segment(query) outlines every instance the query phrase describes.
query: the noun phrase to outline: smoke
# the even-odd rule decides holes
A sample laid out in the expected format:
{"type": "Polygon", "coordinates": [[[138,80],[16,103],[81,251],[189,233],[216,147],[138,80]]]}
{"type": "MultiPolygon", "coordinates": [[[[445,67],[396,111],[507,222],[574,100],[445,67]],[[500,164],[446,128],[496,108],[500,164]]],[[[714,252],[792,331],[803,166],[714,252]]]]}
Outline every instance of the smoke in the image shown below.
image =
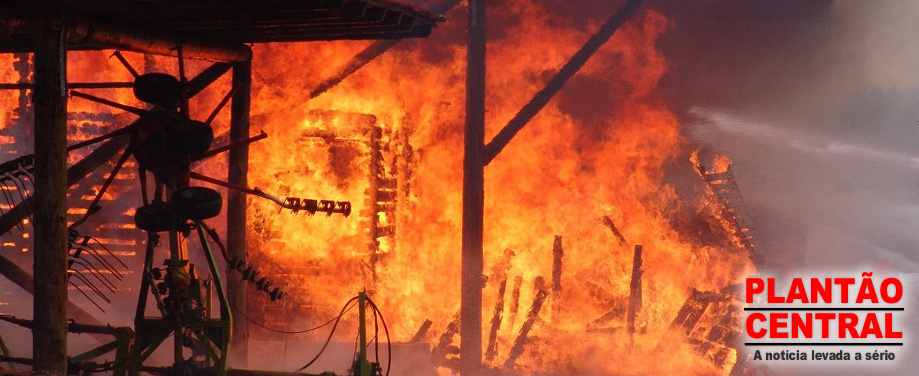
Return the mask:
{"type": "Polygon", "coordinates": [[[919,242],[915,229],[919,224],[919,152],[914,151],[919,139],[919,75],[914,74],[919,62],[919,49],[911,47],[910,38],[919,31],[919,3],[896,1],[760,1],[740,2],[715,0],[698,2],[654,2],[675,24],[660,46],[671,65],[663,86],[684,125],[688,139],[729,155],[745,198],[763,211],[779,213],[785,219],[772,236],[779,237],[803,227],[806,239],[797,249],[764,251],[803,252],[803,268],[850,268],[894,263],[901,272],[919,272],[919,259],[912,247],[919,242]]]}

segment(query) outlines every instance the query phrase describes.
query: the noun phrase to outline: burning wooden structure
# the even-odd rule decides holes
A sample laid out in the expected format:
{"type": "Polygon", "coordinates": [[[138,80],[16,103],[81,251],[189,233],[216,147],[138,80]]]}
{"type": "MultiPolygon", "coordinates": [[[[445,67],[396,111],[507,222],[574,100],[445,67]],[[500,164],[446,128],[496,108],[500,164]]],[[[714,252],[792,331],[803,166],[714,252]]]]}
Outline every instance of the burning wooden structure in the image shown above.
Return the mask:
{"type": "MultiPolygon", "coordinates": [[[[68,49],[118,48],[154,54],[175,54],[179,44],[183,55],[219,61],[200,65],[199,73],[188,80],[191,93],[200,94],[231,70],[232,105],[230,127],[218,140],[242,140],[250,136],[249,124],[268,127],[269,138],[246,148],[231,149],[226,171],[230,183],[298,198],[305,186],[320,196],[348,198],[362,219],[345,225],[314,222],[304,228],[302,216],[277,217],[277,206],[248,202],[243,194],[229,192],[225,241],[235,274],[229,277],[232,304],[250,316],[234,321],[236,340],[281,328],[287,332],[336,314],[343,292],[367,287],[371,296],[393,311],[395,339],[415,344],[429,342],[435,364],[468,374],[533,372],[538,363],[546,374],[586,373],[570,363],[582,354],[602,352],[616,355],[618,365],[603,365],[603,374],[664,372],[640,361],[674,332],[682,336],[667,345],[676,359],[698,369],[730,372],[736,363],[732,306],[722,289],[747,270],[756,245],[736,207],[739,201],[725,192],[727,178],[698,168],[692,194],[680,195],[662,181],[664,167],[682,154],[677,122],[652,92],[663,68],[652,42],[665,28],[662,15],[641,10],[642,1],[628,1],[591,35],[574,34],[549,40],[562,47],[588,41],[579,49],[567,48],[564,60],[550,62],[561,70],[536,69],[525,74],[545,78],[532,85],[501,78],[494,83],[485,82],[485,48],[487,43],[484,1],[470,1],[467,75],[456,75],[457,54],[433,47],[421,58],[382,54],[397,44],[389,39],[335,52],[336,61],[311,88],[291,78],[293,60],[308,53],[335,59],[317,49],[295,51],[270,43],[261,51],[272,60],[253,66],[245,43],[303,40],[425,37],[436,20],[429,13],[387,1],[287,1],[171,4],[137,0],[105,8],[88,1],[63,1],[74,17],[63,20],[68,49]],[[588,128],[563,112],[552,97],[581,70],[598,74],[587,62],[595,53],[613,78],[610,84],[626,92],[615,100],[608,127],[569,137],[588,128]],[[267,280],[283,285],[290,295],[277,305],[262,304],[266,296],[246,296],[249,282],[265,292],[267,280]],[[341,92],[329,89],[364,66],[375,73],[341,92]],[[406,94],[398,82],[406,70],[400,64],[416,69],[422,83],[406,94]],[[485,98],[506,87],[525,96],[486,107],[485,98]],[[456,80],[436,94],[417,91],[434,85],[425,76],[456,80]],[[509,143],[516,136],[521,149],[532,147],[556,160],[543,161],[509,143]],[[508,122],[489,143],[485,142],[487,123],[508,122]],[[554,171],[528,181],[519,177],[536,170],[554,171]],[[253,70],[259,95],[269,99],[252,101],[253,70]],[[398,83],[370,92],[380,80],[398,83]],[[531,121],[531,128],[553,126],[557,131],[523,129],[531,121]],[[267,328],[243,328],[249,320],[267,328]],[[466,107],[451,102],[466,95],[466,107]],[[451,195],[462,182],[464,196],[451,195]],[[491,165],[499,153],[510,154],[491,165]],[[450,291],[461,283],[461,294],[450,291]],[[112,18],[126,11],[132,16],[112,18]]],[[[42,12],[15,1],[0,33],[3,51],[26,51],[42,12]]],[[[119,138],[115,137],[70,169],[75,183],[94,190],[98,183],[78,179],[117,155],[119,138]]],[[[111,250],[130,257],[128,229],[107,223],[98,223],[111,250]]],[[[499,61],[525,60],[521,42],[516,49],[489,49],[499,61]]],[[[130,88],[129,82],[73,82],[71,88],[130,88]]],[[[5,89],[37,89],[38,82],[0,82],[5,89]]],[[[433,13],[447,12],[460,1],[444,0],[433,5],[433,13]]],[[[150,61],[151,70],[164,61],[132,54],[126,59],[150,61]]],[[[119,207],[119,195],[91,205],[119,207]]],[[[19,223],[24,207],[5,222],[11,227],[19,223]]],[[[28,71],[28,58],[17,60],[17,69],[28,71]]],[[[534,6],[526,0],[497,6],[534,6]]],[[[88,110],[85,123],[97,121],[88,110]]],[[[513,12],[491,12],[494,18],[513,12]]],[[[681,157],[681,168],[693,168],[681,157]]]]}

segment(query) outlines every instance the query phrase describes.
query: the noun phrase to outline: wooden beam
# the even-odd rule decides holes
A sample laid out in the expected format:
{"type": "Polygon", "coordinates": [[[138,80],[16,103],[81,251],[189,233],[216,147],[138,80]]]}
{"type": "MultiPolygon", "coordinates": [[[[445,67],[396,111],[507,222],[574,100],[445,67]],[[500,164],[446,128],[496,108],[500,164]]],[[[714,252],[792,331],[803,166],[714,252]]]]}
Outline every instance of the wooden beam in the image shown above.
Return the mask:
{"type": "Polygon", "coordinates": [[[136,26],[96,20],[81,16],[75,11],[70,10],[50,13],[34,4],[21,2],[0,4],[0,23],[8,30],[29,34],[40,34],[50,23],[65,30],[67,44],[78,49],[94,48],[103,49],[119,49],[151,54],[175,56],[177,46],[182,46],[184,57],[191,58],[222,61],[247,61],[251,59],[251,50],[243,44],[220,43],[208,40],[198,40],[179,35],[173,35],[160,30],[146,29],[136,26]],[[48,17],[54,13],[57,17],[48,17]]]}
{"type": "MultiPolygon", "coordinates": [[[[237,90],[232,100],[231,109],[230,140],[241,140],[249,137],[250,129],[251,79],[251,62],[233,62],[232,84],[237,90]]],[[[247,195],[236,190],[228,190],[227,205],[227,250],[229,257],[246,261],[248,257],[247,246],[247,213],[246,209],[247,195]]],[[[242,144],[229,150],[228,161],[228,183],[247,187],[249,144],[242,144]]],[[[248,328],[246,319],[232,320],[232,334],[231,357],[234,368],[246,368],[248,360],[248,328]]],[[[231,305],[245,314],[247,310],[247,283],[234,276],[227,276],[228,299],[231,305]]]]}
{"type": "Polygon", "coordinates": [[[34,244],[33,249],[34,269],[42,272],[35,273],[33,311],[35,325],[33,329],[33,372],[62,375],[66,374],[67,364],[67,283],[68,238],[66,212],[67,172],[67,108],[65,32],[62,28],[44,24],[49,29],[38,37],[34,55],[34,83],[33,101],[35,110],[35,126],[34,217],[34,244]]]}
{"type": "Polygon", "coordinates": [[[603,45],[608,41],[618,28],[624,24],[638,9],[644,0],[628,0],[627,4],[606,21],[598,31],[593,35],[586,42],[546,85],[543,89],[536,93],[532,99],[513,117],[485,147],[485,164],[490,163],[507,145],[520,130],[534,117],[565,84],[569,79],[575,75],[592,55],[603,45]]]}
{"type": "MultiPolygon", "coordinates": [[[[339,70],[336,74],[323,80],[319,85],[310,92],[310,99],[315,98],[335,86],[367,64],[393,47],[402,39],[392,39],[390,40],[382,40],[374,42],[356,55],[343,66],[339,70]]],[[[452,9],[462,1],[460,0],[444,0],[431,7],[430,12],[434,14],[442,14],[452,9]]]]}
{"type": "Polygon", "coordinates": [[[214,63],[189,81],[187,87],[189,96],[195,96],[221,77],[234,66],[228,63],[214,63]]]}
{"type": "Polygon", "coordinates": [[[466,376],[479,375],[482,361],[482,304],[483,270],[484,159],[486,41],[486,0],[468,0],[469,10],[466,85],[466,109],[465,128],[462,237],[460,336],[461,336],[460,367],[460,374],[466,376]]]}

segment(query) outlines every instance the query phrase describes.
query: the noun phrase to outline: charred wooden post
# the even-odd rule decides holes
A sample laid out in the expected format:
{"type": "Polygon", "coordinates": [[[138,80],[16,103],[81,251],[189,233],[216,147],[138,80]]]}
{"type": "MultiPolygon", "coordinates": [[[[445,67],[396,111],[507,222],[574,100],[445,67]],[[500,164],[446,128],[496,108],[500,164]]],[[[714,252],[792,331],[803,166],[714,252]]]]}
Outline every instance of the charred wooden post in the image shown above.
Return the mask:
{"type": "MultiPolygon", "coordinates": [[[[249,138],[250,128],[251,79],[251,61],[232,63],[232,86],[238,89],[232,98],[231,111],[230,136],[231,141],[249,138]]],[[[229,257],[245,261],[248,260],[246,211],[247,195],[235,190],[227,190],[227,252],[229,257]]],[[[228,183],[247,186],[249,144],[243,144],[229,150],[228,161],[228,183]]],[[[248,361],[248,328],[246,320],[232,320],[232,332],[231,359],[234,359],[234,367],[245,368],[248,361]]],[[[231,305],[245,314],[248,308],[247,289],[245,281],[227,275],[228,299],[231,305]]]]}
{"type": "MultiPolygon", "coordinates": [[[[740,347],[743,334],[743,312],[739,305],[728,309],[717,321],[706,336],[704,343],[698,349],[701,354],[706,355],[717,366],[722,367],[728,362],[732,348],[735,349],[740,347]]],[[[738,357],[737,361],[740,362],[742,357],[738,357]]]]}
{"type": "MultiPolygon", "coordinates": [[[[25,143],[33,143],[32,136],[29,127],[25,124],[31,124],[33,120],[33,114],[32,109],[34,108],[30,102],[30,96],[27,88],[20,88],[18,95],[18,105],[15,111],[18,124],[23,125],[20,129],[23,135],[29,135],[28,139],[17,138],[17,140],[21,140],[25,143]]],[[[28,77],[32,71],[32,65],[29,60],[29,54],[22,53],[18,54],[14,54],[15,58],[13,65],[14,69],[18,72],[20,78],[19,83],[26,83],[28,77]]]]}
{"type": "Polygon", "coordinates": [[[412,338],[408,343],[419,343],[423,341],[433,323],[430,319],[426,319],[412,338]]]}
{"type": "Polygon", "coordinates": [[[616,298],[611,298],[606,305],[611,309],[605,314],[591,323],[587,328],[594,329],[598,329],[607,323],[615,319],[620,318],[620,319],[625,315],[628,308],[624,297],[620,297],[616,298]]]}
{"type": "Polygon", "coordinates": [[[587,61],[601,46],[607,42],[619,27],[623,25],[640,6],[644,0],[630,0],[603,24],[557,73],[550,80],[543,89],[536,93],[530,101],[520,109],[518,113],[499,132],[485,147],[485,164],[490,163],[513,138],[550,100],[565,84],[568,80],[576,74],[587,61]]]}
{"type": "Polygon", "coordinates": [[[509,325],[511,329],[513,328],[515,323],[517,314],[519,309],[520,294],[523,280],[522,276],[516,276],[514,280],[514,284],[511,296],[511,304],[509,308],[510,314],[509,321],[509,325]]]}
{"type": "Polygon", "coordinates": [[[504,368],[508,370],[513,369],[517,359],[523,354],[524,348],[528,340],[528,335],[537,319],[543,304],[549,293],[545,290],[543,278],[538,276],[533,286],[537,290],[532,307],[528,313],[526,320],[522,326],[519,334],[514,343],[504,364],[504,368]]]}
{"type": "Polygon", "coordinates": [[[435,362],[446,362],[447,350],[453,340],[453,337],[460,331],[460,316],[456,314],[440,337],[436,346],[432,350],[432,356],[435,362]]]}
{"type": "Polygon", "coordinates": [[[633,264],[630,286],[630,294],[627,319],[627,330],[630,336],[635,333],[635,323],[637,315],[641,308],[642,302],[642,253],[643,247],[640,245],[636,245],[634,249],[633,264]]]}
{"type": "Polygon", "coordinates": [[[617,239],[622,246],[628,243],[618,228],[609,216],[604,216],[603,219],[605,225],[610,229],[613,234],[617,239]]]}
{"type": "Polygon", "coordinates": [[[67,170],[67,106],[65,33],[61,27],[52,28],[38,37],[34,55],[35,69],[35,88],[33,94],[35,121],[34,222],[34,270],[42,271],[35,274],[33,313],[35,324],[33,330],[33,342],[34,372],[66,375],[67,363],[67,283],[68,238],[66,214],[67,170]]]}
{"type": "Polygon", "coordinates": [[[562,264],[564,253],[562,245],[562,236],[556,235],[554,239],[553,250],[553,258],[552,281],[553,285],[552,290],[552,312],[553,318],[557,318],[561,306],[560,301],[562,286],[561,284],[562,264]]]}
{"type": "Polygon", "coordinates": [[[703,292],[691,287],[690,295],[685,302],[670,325],[671,329],[679,330],[685,335],[689,335],[704,313],[712,299],[710,293],[703,292]]]}
{"type": "Polygon", "coordinates": [[[501,325],[503,309],[504,309],[504,301],[507,281],[506,277],[499,282],[498,289],[498,297],[495,306],[491,322],[491,324],[485,356],[486,361],[492,361],[497,354],[497,335],[501,325]]]}
{"type": "Polygon", "coordinates": [[[493,313],[486,350],[486,360],[491,361],[497,354],[497,335],[502,323],[504,307],[504,303],[507,281],[507,273],[511,266],[511,259],[515,253],[510,249],[505,249],[504,253],[504,257],[500,262],[495,265],[492,278],[498,279],[498,296],[493,313]]]}
{"type": "Polygon", "coordinates": [[[370,127],[370,136],[369,140],[370,156],[369,177],[370,185],[368,201],[370,244],[369,242],[369,254],[372,282],[376,284],[379,265],[386,254],[381,246],[381,239],[388,238],[390,251],[395,241],[396,228],[394,219],[396,214],[398,195],[398,178],[386,170],[383,152],[390,146],[384,145],[382,128],[375,124],[370,127]]]}
{"type": "Polygon", "coordinates": [[[463,217],[462,236],[461,314],[461,337],[460,374],[467,376],[478,375],[482,361],[482,295],[483,253],[484,177],[484,147],[485,111],[486,4],[486,0],[469,0],[466,88],[466,108],[464,150],[463,217]]]}

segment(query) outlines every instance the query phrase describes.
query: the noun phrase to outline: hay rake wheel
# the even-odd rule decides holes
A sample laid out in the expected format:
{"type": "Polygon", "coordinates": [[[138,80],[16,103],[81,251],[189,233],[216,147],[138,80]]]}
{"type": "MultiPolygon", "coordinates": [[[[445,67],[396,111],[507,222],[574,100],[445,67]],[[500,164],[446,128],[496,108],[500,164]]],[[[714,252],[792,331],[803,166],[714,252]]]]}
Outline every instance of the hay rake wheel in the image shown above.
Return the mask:
{"type": "MultiPolygon", "coordinates": [[[[235,140],[220,148],[211,148],[214,138],[210,124],[239,88],[232,88],[203,122],[191,119],[188,114],[189,82],[186,78],[182,51],[178,49],[178,78],[162,73],[148,73],[140,76],[118,52],[114,55],[135,78],[134,95],[153,107],[149,110],[139,109],[74,91],[70,95],[110,106],[139,115],[139,119],[130,125],[93,141],[103,140],[113,135],[130,134],[131,142],[107,180],[111,180],[130,154],[138,163],[143,205],[135,211],[135,225],[148,234],[135,320],[135,339],[127,369],[129,375],[136,375],[145,367],[144,363],[169,337],[173,337],[173,374],[190,374],[203,367],[215,368],[217,376],[226,375],[231,333],[231,313],[228,299],[208,237],[218,245],[225,261],[230,261],[220,239],[203,221],[219,215],[223,198],[213,189],[190,185],[192,179],[203,181],[273,201],[283,208],[296,212],[350,215],[351,203],[326,200],[283,200],[260,190],[231,184],[193,171],[193,163],[268,137],[265,133],[242,140],[235,140]],[[199,278],[196,267],[189,262],[187,240],[197,237],[212,279],[206,281],[199,278]],[[169,254],[162,269],[154,266],[155,251],[160,239],[160,233],[167,233],[169,254]],[[147,302],[152,296],[158,316],[147,316],[147,302]],[[211,306],[211,291],[216,291],[220,307],[214,311],[211,306]],[[147,170],[154,178],[152,198],[147,189],[147,170]],[[186,356],[186,348],[191,348],[191,357],[186,356]]],[[[278,288],[268,291],[269,282],[248,277],[275,301],[284,295],[278,288]]],[[[95,200],[84,217],[74,223],[75,227],[98,210],[94,206],[99,200],[95,200]]],[[[107,183],[96,196],[101,198],[107,183]]]]}
{"type": "Polygon", "coordinates": [[[135,226],[148,234],[141,276],[141,286],[134,320],[135,338],[127,363],[118,373],[136,375],[145,367],[144,362],[172,336],[173,340],[173,374],[187,374],[199,367],[213,367],[218,375],[226,375],[230,339],[231,315],[216,261],[208,241],[203,220],[217,216],[223,203],[220,194],[209,188],[191,186],[189,174],[195,162],[218,154],[230,148],[211,150],[214,137],[210,124],[236,90],[231,90],[204,122],[192,120],[188,113],[189,91],[181,49],[178,49],[179,78],[163,73],[139,74],[119,52],[113,54],[134,77],[133,91],[136,98],[148,104],[150,109],[132,107],[77,91],[70,91],[71,96],[96,102],[138,115],[138,119],[129,125],[108,134],[74,145],[80,147],[118,136],[129,135],[130,141],[84,215],[70,225],[71,232],[100,210],[98,203],[128,158],[133,157],[137,163],[143,205],[135,211],[135,226]],[[199,279],[195,265],[189,262],[187,240],[193,232],[197,234],[211,279],[199,279]],[[153,265],[161,232],[168,236],[168,252],[162,269],[153,265]],[[209,293],[212,288],[216,290],[220,303],[216,317],[212,314],[209,293]],[[148,192],[147,171],[153,175],[153,193],[148,192]],[[156,304],[155,312],[148,312],[147,303],[151,295],[156,304]]]}
{"type": "MultiPolygon", "coordinates": [[[[137,120],[112,132],[73,144],[66,149],[72,151],[99,144],[97,148],[71,167],[68,173],[71,185],[121,153],[104,180],[81,215],[70,224],[71,276],[88,288],[80,291],[92,304],[104,310],[93,298],[108,302],[105,292],[115,289],[112,277],[120,281],[122,276],[111,263],[100,257],[102,250],[113,255],[104,245],[99,250],[92,246],[99,240],[80,233],[79,228],[102,209],[102,199],[129,159],[133,157],[137,163],[142,205],[135,211],[134,220],[136,227],[147,232],[147,241],[141,277],[141,286],[135,318],[135,340],[126,361],[108,367],[118,376],[152,369],[143,364],[170,336],[174,337],[174,357],[170,374],[189,374],[202,367],[212,367],[218,375],[226,375],[230,340],[231,316],[227,296],[208,237],[217,244],[229,268],[241,272],[244,281],[250,282],[273,301],[287,295],[265,278],[258,278],[252,267],[230,260],[216,233],[203,221],[219,214],[223,198],[213,189],[190,185],[192,178],[270,200],[293,213],[350,215],[350,202],[286,197],[282,199],[255,188],[236,185],[192,171],[197,162],[268,137],[265,133],[238,140],[230,140],[223,146],[212,148],[214,137],[210,124],[238,89],[231,89],[202,123],[188,116],[188,100],[230,70],[230,64],[215,63],[191,80],[186,79],[182,50],[177,48],[179,78],[161,73],[139,74],[118,51],[113,54],[135,78],[134,83],[83,84],[85,88],[132,87],[136,97],[152,108],[146,109],[130,106],[75,90],[69,92],[72,98],[91,101],[137,116],[137,120]],[[200,280],[194,265],[189,262],[187,238],[197,238],[212,279],[200,280]],[[155,249],[159,244],[160,233],[167,233],[169,251],[162,268],[154,267],[155,249]],[[210,294],[215,291],[221,304],[212,310],[210,294]],[[148,191],[147,171],[153,176],[152,196],[148,191]],[[110,271],[109,277],[92,271],[103,268],[110,271]],[[151,300],[156,303],[152,312],[146,303],[151,300]],[[148,310],[156,315],[148,318],[148,310]]],[[[31,183],[35,157],[28,155],[0,164],[0,180],[6,179],[16,190],[2,189],[3,197],[9,204],[9,211],[0,214],[0,227],[7,230],[22,223],[31,213],[31,198],[27,183],[31,183]]],[[[115,258],[127,270],[127,265],[115,258]]]]}

